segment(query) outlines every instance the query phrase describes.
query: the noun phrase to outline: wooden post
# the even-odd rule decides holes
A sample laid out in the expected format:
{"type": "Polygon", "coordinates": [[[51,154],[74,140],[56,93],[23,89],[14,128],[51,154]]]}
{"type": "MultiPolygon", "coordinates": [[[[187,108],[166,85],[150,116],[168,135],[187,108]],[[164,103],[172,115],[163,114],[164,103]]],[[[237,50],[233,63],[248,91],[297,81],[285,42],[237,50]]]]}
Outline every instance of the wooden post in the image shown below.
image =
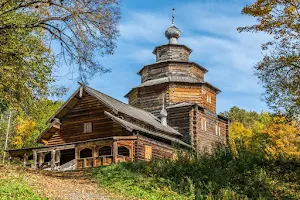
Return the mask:
{"type": "Polygon", "coordinates": [[[93,162],[92,165],[94,167],[96,167],[96,160],[97,156],[96,145],[94,145],[92,149],[93,162]]]}
{"type": "Polygon", "coordinates": [[[87,159],[85,158],[83,158],[83,168],[86,168],[87,166],[87,159]]]}
{"type": "Polygon", "coordinates": [[[44,153],[39,153],[38,156],[38,164],[40,168],[44,162],[44,153]]]}
{"type": "Polygon", "coordinates": [[[23,162],[24,160],[23,166],[26,167],[27,165],[28,160],[28,156],[27,153],[24,153],[23,158],[23,162]]]}
{"type": "Polygon", "coordinates": [[[61,152],[62,151],[58,150],[56,152],[55,159],[55,163],[57,163],[57,166],[60,166],[61,152]]]}
{"type": "Polygon", "coordinates": [[[56,151],[54,150],[52,150],[51,153],[51,170],[54,170],[55,168],[55,155],[56,151]]]}
{"type": "Polygon", "coordinates": [[[133,143],[132,141],[132,145],[129,152],[130,154],[129,155],[132,162],[133,162],[133,143]]]}
{"type": "Polygon", "coordinates": [[[116,165],[117,161],[118,149],[117,145],[117,141],[113,141],[113,163],[115,163],[116,165]]]}
{"type": "Polygon", "coordinates": [[[75,147],[74,152],[75,150],[75,161],[74,159],[75,162],[74,163],[75,167],[73,168],[77,169],[78,167],[78,161],[77,163],[78,155],[78,151],[79,153],[78,148],[79,147],[75,147]]]}
{"type": "Polygon", "coordinates": [[[32,169],[37,169],[37,152],[33,150],[33,160],[32,169]]]}

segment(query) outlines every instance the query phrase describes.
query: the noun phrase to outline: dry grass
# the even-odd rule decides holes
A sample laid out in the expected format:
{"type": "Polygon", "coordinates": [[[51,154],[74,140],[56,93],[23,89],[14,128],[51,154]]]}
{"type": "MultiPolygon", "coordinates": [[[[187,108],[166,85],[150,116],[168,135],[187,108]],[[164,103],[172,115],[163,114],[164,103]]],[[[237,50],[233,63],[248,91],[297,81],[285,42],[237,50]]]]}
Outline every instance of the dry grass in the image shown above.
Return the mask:
{"type": "MultiPolygon", "coordinates": [[[[91,200],[95,199],[99,200],[116,199],[124,199],[124,198],[114,195],[98,187],[96,183],[92,182],[85,176],[83,171],[69,172],[58,172],[36,171],[26,169],[10,165],[0,167],[0,181],[8,178],[11,180],[22,180],[23,184],[22,186],[23,188],[27,187],[30,193],[35,195],[40,198],[32,198],[33,196],[22,198],[19,199],[44,199],[71,200],[84,199],[91,200]]],[[[2,195],[0,199],[14,199],[12,198],[2,198],[2,195]]]]}

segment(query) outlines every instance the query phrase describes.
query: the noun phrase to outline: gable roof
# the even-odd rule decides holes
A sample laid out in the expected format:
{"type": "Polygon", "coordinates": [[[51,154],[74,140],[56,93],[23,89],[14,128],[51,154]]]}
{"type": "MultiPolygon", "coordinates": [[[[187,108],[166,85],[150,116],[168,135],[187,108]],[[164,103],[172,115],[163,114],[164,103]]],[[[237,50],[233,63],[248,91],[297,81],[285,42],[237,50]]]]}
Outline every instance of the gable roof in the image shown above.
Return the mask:
{"type": "Polygon", "coordinates": [[[118,117],[113,115],[110,113],[105,111],[104,113],[114,121],[131,132],[134,130],[143,132],[144,133],[148,134],[152,136],[157,137],[168,140],[172,142],[174,142],[183,145],[187,147],[191,148],[193,147],[189,145],[181,140],[174,137],[169,136],[161,133],[150,131],[144,128],[132,123],[118,117]]]}
{"type": "Polygon", "coordinates": [[[80,88],[89,94],[98,99],[102,103],[109,108],[116,114],[120,113],[124,114],[141,121],[154,127],[158,130],[177,136],[182,136],[182,134],[177,131],[173,128],[169,126],[165,126],[161,124],[160,119],[159,119],[149,112],[132,106],[124,103],[120,101],[102,93],[96,90],[85,85],[81,84],[81,85],[76,91],[57,111],[48,121],[49,122],[50,122],[55,118],[59,116],[60,117],[64,116],[67,112],[63,110],[65,109],[70,110],[73,104],[73,107],[79,100],[78,98],[80,94],[79,94],[81,89],[80,88]],[[76,103],[73,102],[75,101],[76,103]]]}

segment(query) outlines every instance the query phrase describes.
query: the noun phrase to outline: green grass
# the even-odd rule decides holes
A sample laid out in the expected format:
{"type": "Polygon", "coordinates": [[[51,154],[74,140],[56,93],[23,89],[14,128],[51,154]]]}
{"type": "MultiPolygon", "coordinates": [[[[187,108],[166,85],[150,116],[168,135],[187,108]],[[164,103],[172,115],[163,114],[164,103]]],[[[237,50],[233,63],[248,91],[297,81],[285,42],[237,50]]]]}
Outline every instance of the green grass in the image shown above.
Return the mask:
{"type": "Polygon", "coordinates": [[[97,181],[99,185],[113,192],[119,193],[129,197],[135,197],[139,199],[222,199],[226,200],[255,199],[283,199],[292,200],[300,199],[300,160],[267,160],[261,157],[248,152],[241,152],[238,157],[234,157],[230,151],[225,150],[221,150],[212,155],[205,155],[198,157],[193,155],[189,158],[181,157],[176,161],[166,160],[147,162],[123,163],[106,167],[93,168],[90,172],[91,177],[97,181]]]}
{"type": "Polygon", "coordinates": [[[0,199],[3,200],[42,200],[47,198],[43,198],[38,194],[34,192],[34,189],[28,186],[24,177],[23,177],[22,173],[18,173],[12,170],[11,170],[7,167],[0,166],[0,199]]]}
{"type": "Polygon", "coordinates": [[[146,175],[139,173],[132,172],[130,169],[126,168],[127,165],[119,164],[103,167],[95,168],[90,171],[92,178],[97,180],[100,186],[103,187],[112,192],[118,193],[129,197],[141,199],[156,200],[179,199],[188,199],[187,195],[181,195],[171,190],[167,180],[163,178],[154,177],[150,177],[146,175]]]}

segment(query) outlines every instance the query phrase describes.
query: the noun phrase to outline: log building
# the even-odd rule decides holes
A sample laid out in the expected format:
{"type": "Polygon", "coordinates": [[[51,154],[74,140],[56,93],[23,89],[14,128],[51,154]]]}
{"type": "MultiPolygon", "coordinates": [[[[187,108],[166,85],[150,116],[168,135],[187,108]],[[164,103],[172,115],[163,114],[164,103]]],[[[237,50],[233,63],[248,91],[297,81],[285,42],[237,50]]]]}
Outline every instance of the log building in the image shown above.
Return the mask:
{"type": "Polygon", "coordinates": [[[11,157],[21,157],[24,161],[24,166],[29,166],[35,169],[62,170],[68,170],[107,165],[114,163],[139,160],[146,160],[168,158],[172,157],[176,148],[193,149],[199,152],[211,152],[213,147],[217,143],[228,144],[228,120],[216,114],[216,98],[220,90],[207,82],[204,77],[208,70],[196,63],[190,61],[189,57],[192,51],[189,47],[176,43],[182,32],[173,24],[164,33],[170,43],[156,47],[153,52],[156,57],[156,63],[144,66],[138,73],[141,77],[141,84],[135,87],[126,94],[129,103],[126,104],[83,84],[76,90],[73,94],[56,112],[48,121],[49,125],[47,129],[43,131],[37,139],[37,142],[42,143],[43,147],[8,150],[11,157]]]}

